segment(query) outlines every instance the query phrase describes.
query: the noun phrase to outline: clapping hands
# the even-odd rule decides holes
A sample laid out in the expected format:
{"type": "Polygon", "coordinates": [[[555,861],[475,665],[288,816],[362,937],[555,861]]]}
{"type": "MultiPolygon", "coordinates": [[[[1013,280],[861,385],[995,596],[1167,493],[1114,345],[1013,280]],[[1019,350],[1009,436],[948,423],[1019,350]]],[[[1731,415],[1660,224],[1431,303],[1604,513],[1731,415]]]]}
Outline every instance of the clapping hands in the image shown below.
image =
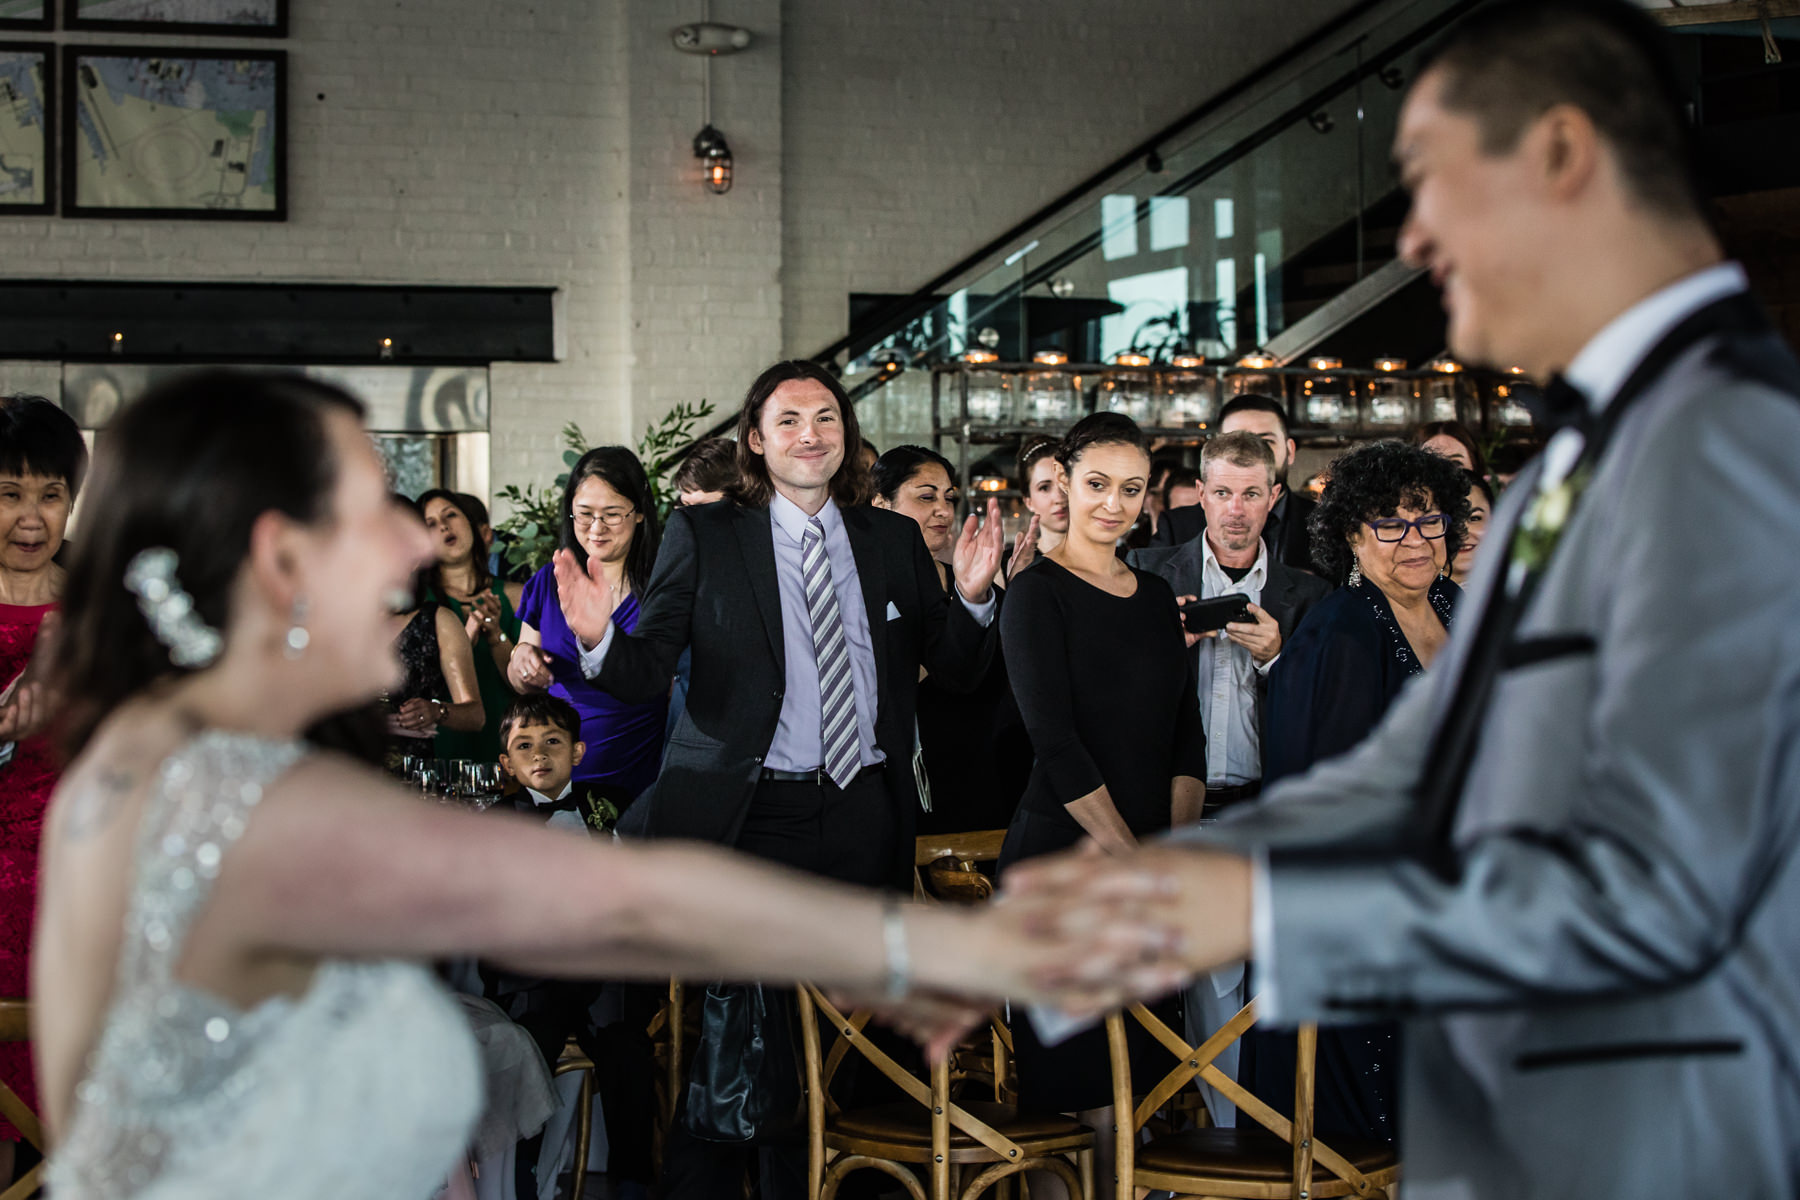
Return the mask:
{"type": "Polygon", "coordinates": [[[953,571],[956,585],[963,598],[972,604],[982,604],[989,598],[992,582],[999,568],[1005,543],[998,500],[989,499],[985,522],[980,521],[975,511],[970,513],[953,548],[953,571]]]}

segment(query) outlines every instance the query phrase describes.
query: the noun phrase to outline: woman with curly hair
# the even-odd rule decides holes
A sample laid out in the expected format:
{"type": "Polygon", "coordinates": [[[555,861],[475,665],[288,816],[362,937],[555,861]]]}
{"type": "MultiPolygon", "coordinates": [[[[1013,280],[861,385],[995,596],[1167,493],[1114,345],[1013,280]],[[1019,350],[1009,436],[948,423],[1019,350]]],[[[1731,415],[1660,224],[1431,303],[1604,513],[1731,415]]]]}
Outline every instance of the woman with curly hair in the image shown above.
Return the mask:
{"type": "MultiPolygon", "coordinates": [[[[1443,647],[1460,590],[1448,575],[1466,533],[1470,510],[1468,477],[1456,462],[1419,446],[1384,440],[1349,451],[1332,461],[1329,481],[1309,521],[1314,561],[1329,580],[1344,585],[1311,608],[1270,670],[1265,731],[1265,786],[1353,748],[1373,730],[1404,685],[1425,670],[1443,647]]],[[[1316,1127],[1321,1138],[1392,1143],[1398,1025],[1383,1023],[1319,1031],[1316,1127]]],[[[1242,1071],[1252,1091],[1286,1112],[1294,1089],[1294,1035],[1258,1033],[1246,1041],[1242,1071]]]]}

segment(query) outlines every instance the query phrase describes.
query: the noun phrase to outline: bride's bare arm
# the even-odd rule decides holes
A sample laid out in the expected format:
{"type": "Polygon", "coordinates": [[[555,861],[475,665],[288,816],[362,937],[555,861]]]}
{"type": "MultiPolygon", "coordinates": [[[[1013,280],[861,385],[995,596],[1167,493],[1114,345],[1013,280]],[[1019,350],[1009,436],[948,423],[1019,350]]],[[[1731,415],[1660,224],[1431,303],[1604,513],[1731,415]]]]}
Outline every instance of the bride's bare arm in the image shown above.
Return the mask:
{"type": "MultiPolygon", "coordinates": [[[[444,810],[414,800],[358,767],[322,757],[303,764],[272,787],[239,845],[229,854],[195,937],[246,962],[260,954],[436,957],[472,953],[527,971],[566,976],[808,979],[829,986],[876,992],[886,984],[888,965],[882,899],[871,891],[835,885],[692,843],[623,847],[549,831],[501,816],[444,810]]],[[[1047,996],[1126,987],[1126,976],[1156,971],[1169,934],[1138,915],[1158,881],[1145,878],[1079,929],[1018,904],[984,912],[909,908],[904,918],[914,982],[922,987],[980,998],[1047,996]]]]}

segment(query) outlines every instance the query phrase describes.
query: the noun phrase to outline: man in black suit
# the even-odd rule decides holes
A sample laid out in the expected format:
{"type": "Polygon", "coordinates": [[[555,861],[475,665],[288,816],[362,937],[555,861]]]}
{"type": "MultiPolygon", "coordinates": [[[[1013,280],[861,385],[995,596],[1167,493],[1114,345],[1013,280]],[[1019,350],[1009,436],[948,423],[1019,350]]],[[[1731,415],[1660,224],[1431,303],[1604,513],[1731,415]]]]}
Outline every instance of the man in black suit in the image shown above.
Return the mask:
{"type": "MultiPolygon", "coordinates": [[[[1285,411],[1279,402],[1267,396],[1251,394],[1235,398],[1222,408],[1219,426],[1220,434],[1243,431],[1254,434],[1269,446],[1275,462],[1276,496],[1262,534],[1271,547],[1278,562],[1303,571],[1314,571],[1307,520],[1316,505],[1311,498],[1289,492],[1286,473],[1295,455],[1295,441],[1289,436],[1285,411]]],[[[1198,538],[1207,521],[1205,505],[1176,509],[1164,514],[1150,543],[1151,547],[1181,545],[1198,538]]]]}
{"type": "Polygon", "coordinates": [[[1208,751],[1206,815],[1260,794],[1262,774],[1262,721],[1267,671],[1302,618],[1331,589],[1324,580],[1276,560],[1262,534],[1278,491],[1275,454],[1257,434],[1242,430],[1220,434],[1208,442],[1201,456],[1202,500],[1195,508],[1206,516],[1201,535],[1176,547],[1151,547],[1133,552],[1130,565],[1162,575],[1183,602],[1240,593],[1249,599],[1253,622],[1231,624],[1202,638],[1188,650],[1194,658],[1208,751]]]}
{"type": "MultiPolygon", "coordinates": [[[[915,694],[921,666],[946,687],[974,687],[995,651],[993,578],[1003,549],[998,504],[991,501],[984,528],[970,515],[953,551],[957,602],[947,597],[914,520],[861,504],[868,477],[854,453],[861,443],[855,411],[836,380],[813,362],[783,362],[768,369],[751,385],[737,427],[739,481],[724,502],[676,510],[668,526],[637,626],[629,635],[612,626],[613,596],[561,552],[555,567],[566,618],[584,648],[582,671],[601,688],[632,704],[666,693],[683,649],[691,649],[691,680],[684,711],[670,737],[645,822],[647,836],[708,840],[818,874],[861,884],[909,885],[918,797],[912,771],[915,694]]],[[[668,1151],[668,1195],[734,1195],[738,1156],[690,1141],[668,1151]]],[[[764,1156],[764,1196],[797,1194],[791,1154],[764,1156]]]]}

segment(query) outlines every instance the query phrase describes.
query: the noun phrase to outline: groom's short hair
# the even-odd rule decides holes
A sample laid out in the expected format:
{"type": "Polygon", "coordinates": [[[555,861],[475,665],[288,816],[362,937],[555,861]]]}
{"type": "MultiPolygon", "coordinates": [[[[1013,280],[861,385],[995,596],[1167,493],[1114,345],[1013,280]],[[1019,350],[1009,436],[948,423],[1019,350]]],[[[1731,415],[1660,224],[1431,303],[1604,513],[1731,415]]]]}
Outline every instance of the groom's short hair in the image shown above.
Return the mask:
{"type": "Polygon", "coordinates": [[[1686,110],[1666,33],[1648,15],[1626,0],[1497,0],[1455,27],[1430,54],[1421,70],[1441,73],[1443,106],[1473,117],[1480,126],[1486,154],[1510,154],[1530,124],[1552,107],[1567,104],[1583,110],[1616,156],[1627,188],[1644,207],[1668,217],[1700,220],[1704,211],[1686,110]]]}

